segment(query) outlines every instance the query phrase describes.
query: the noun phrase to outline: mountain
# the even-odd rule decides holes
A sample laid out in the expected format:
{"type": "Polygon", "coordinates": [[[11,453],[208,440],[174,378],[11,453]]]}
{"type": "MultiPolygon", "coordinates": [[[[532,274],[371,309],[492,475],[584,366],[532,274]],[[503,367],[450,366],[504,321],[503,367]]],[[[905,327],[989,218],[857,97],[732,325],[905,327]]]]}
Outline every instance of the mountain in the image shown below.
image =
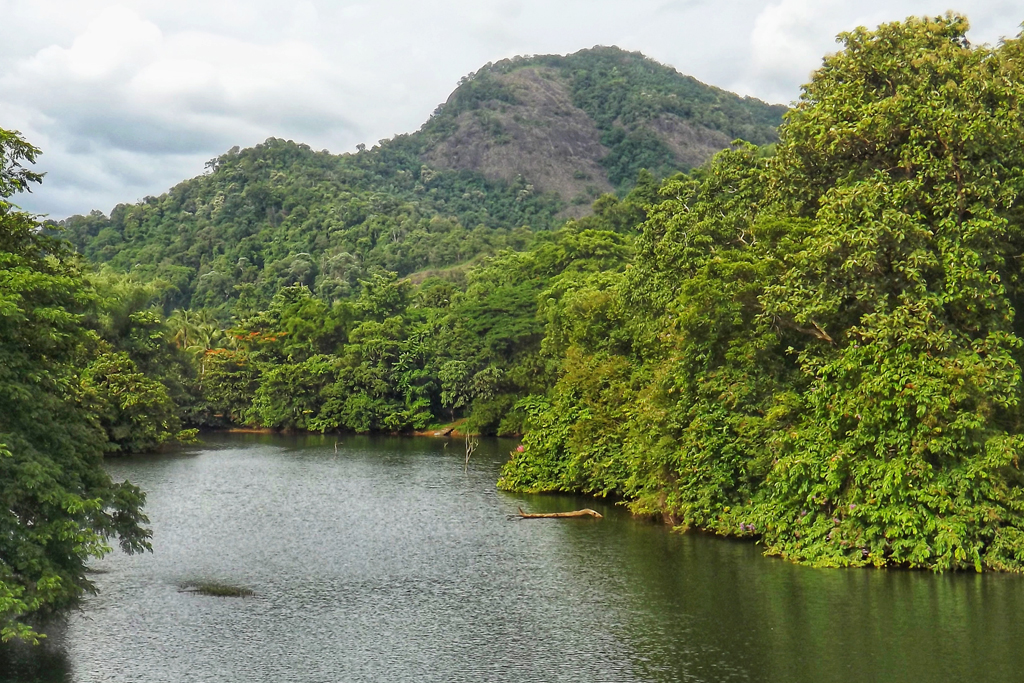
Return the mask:
{"type": "Polygon", "coordinates": [[[360,280],[385,269],[403,276],[420,271],[450,268],[504,248],[523,248],[539,232],[586,213],[602,193],[628,191],[643,168],[660,177],[697,166],[738,137],[759,144],[773,143],[785,107],[735,95],[705,84],[636,53],[601,46],[566,56],[520,57],[488,65],[466,78],[417,133],[399,135],[356,153],[335,155],[276,138],[246,150],[233,149],[208,163],[208,173],[181,183],[161,196],[117,206],[108,217],[97,211],[63,221],[66,236],[87,259],[165,283],[164,307],[208,308],[225,320],[233,313],[263,307],[281,287],[302,283],[325,299],[345,298],[358,290],[360,280]]]}
{"type": "Polygon", "coordinates": [[[465,79],[417,135],[425,138],[422,159],[436,168],[474,170],[489,178],[510,181],[522,176],[542,192],[552,191],[574,206],[589,206],[596,194],[629,187],[642,167],[660,175],[699,166],[738,137],[760,145],[777,141],[776,131],[786,107],[739,96],[702,83],[643,56],[613,47],[597,47],[565,56],[519,57],[489,65],[465,79]]]}

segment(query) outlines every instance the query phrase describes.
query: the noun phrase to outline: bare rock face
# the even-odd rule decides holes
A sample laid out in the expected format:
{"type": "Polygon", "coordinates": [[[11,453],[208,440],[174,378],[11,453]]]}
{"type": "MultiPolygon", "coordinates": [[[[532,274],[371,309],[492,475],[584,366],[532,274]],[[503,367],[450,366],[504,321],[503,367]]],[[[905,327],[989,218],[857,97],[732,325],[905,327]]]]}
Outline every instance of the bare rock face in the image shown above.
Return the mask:
{"type": "Polygon", "coordinates": [[[716,153],[730,146],[731,140],[724,133],[691,123],[671,114],[663,114],[646,124],[667,144],[674,154],[681,168],[692,168],[702,165],[716,153]]]}
{"type": "Polygon", "coordinates": [[[456,119],[457,131],[424,155],[424,162],[436,168],[475,170],[490,178],[511,181],[520,176],[539,192],[555,192],[572,207],[567,213],[578,215],[586,211],[597,196],[613,189],[599,160],[609,152],[600,142],[600,131],[587,114],[573,105],[569,88],[553,68],[521,68],[511,73],[494,76],[514,93],[517,104],[491,101],[476,109],[460,113],[456,119]]]}
{"type": "Polygon", "coordinates": [[[539,55],[502,60],[466,77],[422,129],[420,159],[433,169],[476,171],[490,179],[515,183],[521,193],[556,193],[567,206],[562,216],[582,216],[603,192],[628,190],[644,168],[658,177],[700,166],[738,137],[759,144],[774,144],[785,107],[739,96],[702,83],[641,55],[616,48],[598,46],[569,55],[539,55]]]}

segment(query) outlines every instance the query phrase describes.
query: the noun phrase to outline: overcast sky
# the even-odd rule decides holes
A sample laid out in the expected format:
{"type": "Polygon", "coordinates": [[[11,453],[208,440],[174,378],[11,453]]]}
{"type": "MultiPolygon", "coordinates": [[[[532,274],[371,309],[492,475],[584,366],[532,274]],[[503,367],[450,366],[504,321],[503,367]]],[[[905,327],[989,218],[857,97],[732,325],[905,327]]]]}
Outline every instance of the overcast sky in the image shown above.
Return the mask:
{"type": "Polygon", "coordinates": [[[1016,36],[1024,16],[1020,0],[962,0],[959,6],[928,0],[385,0],[358,2],[341,0],[0,0],[0,128],[17,129],[44,152],[37,167],[48,174],[42,187],[15,200],[24,208],[59,218],[159,194],[181,180],[202,173],[204,162],[235,145],[251,146],[273,135],[340,152],[418,128],[464,76],[488,62],[520,54],[567,53],[595,45],[614,45],[641,52],[710,84],[777,103],[791,103],[824,53],[835,50],[835,33],[855,27],[954,9],[969,15],[975,44],[1016,36]]]}

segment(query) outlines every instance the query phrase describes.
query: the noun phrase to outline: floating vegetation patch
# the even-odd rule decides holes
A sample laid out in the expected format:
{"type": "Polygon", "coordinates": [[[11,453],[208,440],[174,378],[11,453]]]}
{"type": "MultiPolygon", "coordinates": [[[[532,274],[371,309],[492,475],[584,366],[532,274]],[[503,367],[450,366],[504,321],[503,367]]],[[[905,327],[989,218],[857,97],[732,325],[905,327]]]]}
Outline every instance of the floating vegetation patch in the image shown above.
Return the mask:
{"type": "Polygon", "coordinates": [[[223,597],[248,597],[254,595],[254,591],[248,588],[236,586],[215,582],[188,582],[181,585],[181,590],[185,592],[192,592],[204,595],[223,597]]]}

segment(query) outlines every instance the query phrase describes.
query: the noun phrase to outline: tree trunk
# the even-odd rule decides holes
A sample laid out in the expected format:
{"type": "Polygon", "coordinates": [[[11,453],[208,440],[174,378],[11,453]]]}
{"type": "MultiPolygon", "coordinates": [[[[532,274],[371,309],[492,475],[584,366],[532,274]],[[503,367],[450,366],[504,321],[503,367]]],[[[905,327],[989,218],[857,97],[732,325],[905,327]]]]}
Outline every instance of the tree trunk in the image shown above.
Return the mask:
{"type": "Polygon", "coordinates": [[[569,512],[547,513],[526,513],[519,507],[519,516],[526,519],[543,518],[566,518],[590,516],[596,518],[603,518],[601,514],[591,509],[583,509],[569,512]]]}

